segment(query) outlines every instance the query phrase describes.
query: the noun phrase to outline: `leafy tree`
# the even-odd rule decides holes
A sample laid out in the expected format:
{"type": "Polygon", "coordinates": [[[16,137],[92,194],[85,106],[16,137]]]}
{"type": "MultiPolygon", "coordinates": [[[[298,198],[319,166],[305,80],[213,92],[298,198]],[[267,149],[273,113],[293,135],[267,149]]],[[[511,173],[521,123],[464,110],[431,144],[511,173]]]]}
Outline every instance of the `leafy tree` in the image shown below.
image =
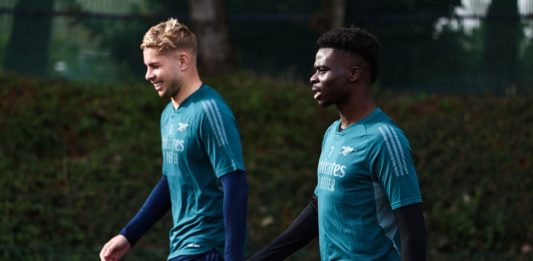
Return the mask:
{"type": "Polygon", "coordinates": [[[4,70],[11,71],[25,75],[41,77],[46,75],[48,69],[49,57],[49,47],[51,35],[52,18],[51,14],[54,10],[54,0],[19,0],[16,4],[11,35],[7,44],[4,62],[4,70]]]}
{"type": "Polygon", "coordinates": [[[329,29],[342,27],[346,26],[346,19],[347,9],[346,11],[347,4],[347,0],[320,0],[320,8],[315,11],[311,20],[312,28],[318,31],[324,31],[329,29]]]}
{"type": "Polygon", "coordinates": [[[200,70],[209,75],[221,74],[232,70],[234,66],[234,62],[232,46],[230,39],[229,33],[227,16],[224,1],[216,0],[188,0],[190,19],[192,23],[193,30],[199,38],[199,60],[200,70]]]}
{"type": "MultiPolygon", "coordinates": [[[[139,47],[144,34],[149,28],[157,23],[172,17],[178,18],[180,22],[187,22],[186,11],[186,6],[183,1],[152,0],[149,3],[150,14],[143,13],[140,5],[134,3],[130,5],[131,10],[128,17],[108,19],[88,19],[85,17],[80,17],[74,23],[82,26],[88,29],[92,35],[93,41],[97,41],[100,47],[109,51],[110,57],[120,65],[118,66],[124,66],[137,79],[144,75],[145,69],[142,60],[142,53],[139,47]]],[[[75,11],[82,12],[81,6],[77,5],[70,8],[75,11]]]]}
{"type": "Polygon", "coordinates": [[[143,36],[150,26],[167,19],[173,17],[187,24],[197,34],[199,41],[199,55],[201,72],[211,75],[226,72],[234,68],[233,49],[229,36],[228,25],[223,1],[204,0],[200,1],[177,1],[155,0],[150,2],[150,15],[141,14],[139,6],[132,6],[132,16],[138,18],[111,22],[107,20],[79,20],[79,22],[88,28],[100,40],[101,46],[110,50],[110,54],[116,61],[129,67],[132,73],[136,75],[143,75],[145,69],[142,63],[142,55],[139,46],[143,36]]]}
{"type": "Polygon", "coordinates": [[[474,30],[471,34],[467,34],[460,28],[456,29],[449,26],[444,26],[431,43],[433,52],[426,54],[432,59],[432,63],[427,65],[428,68],[418,68],[418,70],[423,70],[425,75],[425,79],[420,81],[428,85],[426,89],[433,93],[475,93],[483,90],[479,78],[479,65],[481,49],[481,35],[480,30],[474,30]]]}
{"type": "Polygon", "coordinates": [[[395,86],[399,88],[417,88],[421,89],[432,84],[432,74],[435,70],[433,64],[437,55],[446,53],[445,46],[439,46],[440,50],[434,50],[436,39],[434,38],[435,24],[440,17],[450,17],[455,6],[460,5],[460,0],[401,0],[393,1],[381,0],[371,1],[355,0],[349,2],[348,7],[347,24],[363,27],[377,35],[382,45],[382,65],[380,69],[380,83],[389,86],[395,86]]]}
{"type": "Polygon", "coordinates": [[[486,19],[483,24],[484,30],[484,34],[483,65],[482,63],[483,72],[482,76],[486,87],[492,90],[497,90],[501,91],[512,87],[517,84],[518,55],[520,42],[522,38],[522,27],[518,13],[518,2],[515,0],[511,1],[507,0],[492,0],[491,4],[489,7],[486,19]]]}
{"type": "Polygon", "coordinates": [[[332,14],[331,12],[332,18],[332,28],[335,28],[344,26],[346,2],[348,2],[345,0],[331,0],[332,10],[332,14]]]}
{"type": "Polygon", "coordinates": [[[531,39],[526,42],[526,47],[521,59],[519,74],[518,76],[519,80],[519,87],[520,91],[525,91],[525,94],[532,95],[533,93],[533,74],[531,73],[533,70],[533,42],[531,39]]]}
{"type": "Polygon", "coordinates": [[[321,0],[300,0],[266,1],[226,0],[228,11],[231,15],[230,23],[232,40],[235,47],[238,65],[244,68],[258,72],[277,76],[300,79],[304,81],[308,81],[316,50],[315,43],[319,32],[316,25],[322,25],[322,20],[315,19],[316,11],[322,9],[321,0]]]}

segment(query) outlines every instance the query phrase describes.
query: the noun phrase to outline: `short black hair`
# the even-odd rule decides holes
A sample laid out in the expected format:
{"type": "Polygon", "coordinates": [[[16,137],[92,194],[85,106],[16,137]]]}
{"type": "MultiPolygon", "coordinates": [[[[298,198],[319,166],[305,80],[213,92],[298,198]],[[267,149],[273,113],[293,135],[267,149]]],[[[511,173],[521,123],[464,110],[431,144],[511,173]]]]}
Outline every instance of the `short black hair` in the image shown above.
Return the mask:
{"type": "Polygon", "coordinates": [[[366,61],[370,68],[370,77],[372,83],[376,81],[378,73],[380,54],[380,44],[375,36],[363,29],[354,27],[349,28],[339,28],[328,31],[322,34],[317,41],[318,48],[332,48],[344,51],[357,55],[366,61]]]}

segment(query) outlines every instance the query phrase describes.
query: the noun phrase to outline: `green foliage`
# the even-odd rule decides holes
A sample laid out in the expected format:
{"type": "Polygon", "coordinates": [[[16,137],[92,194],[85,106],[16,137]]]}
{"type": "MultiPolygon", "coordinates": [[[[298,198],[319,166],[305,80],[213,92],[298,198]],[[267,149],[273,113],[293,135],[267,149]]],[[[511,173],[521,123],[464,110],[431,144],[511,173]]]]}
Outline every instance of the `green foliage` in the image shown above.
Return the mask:
{"type": "Polygon", "coordinates": [[[15,11],[13,19],[13,24],[10,37],[6,47],[4,66],[5,71],[16,72],[25,75],[43,77],[47,74],[47,69],[49,61],[48,52],[52,28],[52,16],[42,15],[44,13],[50,12],[54,10],[54,0],[18,0],[15,6],[15,11]],[[30,59],[31,65],[27,64],[30,59]]]}
{"type": "Polygon", "coordinates": [[[492,89],[498,89],[503,90],[517,87],[517,70],[520,64],[519,55],[519,47],[523,37],[523,26],[518,15],[518,1],[493,0],[487,11],[487,19],[483,24],[484,37],[483,42],[483,59],[481,64],[483,69],[484,85],[492,89]],[[507,17],[505,24],[494,20],[500,17],[507,17]],[[504,70],[504,74],[500,73],[504,70]]]}
{"type": "MultiPolygon", "coordinates": [[[[461,34],[449,33],[447,39],[438,39],[434,37],[436,33],[435,25],[440,18],[446,18],[451,16],[455,7],[462,5],[460,0],[408,0],[388,1],[384,0],[370,1],[360,1],[347,1],[347,25],[352,24],[366,29],[377,36],[381,44],[382,56],[379,81],[393,88],[407,90],[424,90],[433,89],[451,91],[444,88],[441,78],[444,73],[447,80],[456,78],[455,71],[464,72],[469,72],[462,63],[465,57],[473,58],[465,49],[458,45],[461,34]],[[453,61],[446,63],[449,58],[453,56],[453,61]],[[441,66],[446,66],[445,71],[441,71],[441,66]]],[[[453,84],[458,85],[463,83],[459,80],[455,80],[453,84]]]]}
{"type": "MultiPolygon", "coordinates": [[[[75,23],[88,30],[98,41],[98,45],[103,49],[109,51],[110,59],[117,63],[132,75],[144,75],[145,71],[145,67],[142,61],[142,53],[140,46],[144,35],[149,28],[154,25],[171,17],[177,18],[183,22],[186,11],[186,5],[185,1],[153,0],[149,2],[149,9],[150,15],[143,14],[143,9],[140,2],[135,2],[129,3],[131,9],[130,14],[135,19],[123,20],[119,22],[111,20],[101,19],[77,19],[75,23]]],[[[89,66],[83,70],[90,70],[92,66],[89,66]]]]}
{"type": "Polygon", "coordinates": [[[431,97],[414,100],[411,104],[403,105],[407,102],[389,103],[386,107],[410,136],[424,197],[431,237],[432,248],[445,251],[463,251],[467,252],[505,250],[518,252],[522,245],[531,242],[533,228],[527,217],[533,213],[533,193],[528,187],[533,186],[533,182],[529,177],[532,169],[531,154],[533,150],[533,126],[525,123],[533,121],[533,114],[527,112],[531,101],[531,97],[498,98],[494,97],[431,97]]]}
{"type": "MultiPolygon", "coordinates": [[[[81,85],[58,81],[34,81],[0,75],[0,135],[2,139],[0,150],[0,259],[43,260],[95,260],[100,247],[124,225],[140,206],[159,177],[161,160],[159,129],[159,115],[165,104],[147,85],[113,86],[81,85]]],[[[378,102],[402,127],[410,140],[422,188],[431,254],[434,260],[495,260],[507,258],[532,258],[521,254],[533,240],[533,227],[528,217],[533,213],[532,169],[531,154],[533,150],[531,97],[508,97],[408,96],[389,93],[380,88],[378,102]]],[[[316,168],[323,132],[337,116],[334,108],[322,109],[312,100],[309,86],[240,72],[207,81],[224,96],[234,111],[240,128],[250,185],[247,253],[251,254],[287,227],[310,199],[316,182],[316,168]]],[[[168,215],[143,237],[126,260],[161,260],[166,256],[170,220],[168,215]]],[[[290,260],[317,260],[316,241],[294,256],[290,260]]]]}
{"type": "Polygon", "coordinates": [[[157,120],[162,104],[145,86],[130,86],[123,88],[108,86],[93,87],[85,86],[73,86],[64,82],[34,82],[6,77],[1,77],[0,131],[3,141],[0,152],[2,177],[0,181],[2,187],[0,244],[8,254],[11,247],[26,246],[30,255],[31,249],[74,247],[94,247],[119,230],[118,224],[126,222],[151,188],[145,184],[154,184],[158,177],[160,156],[157,120]]]}

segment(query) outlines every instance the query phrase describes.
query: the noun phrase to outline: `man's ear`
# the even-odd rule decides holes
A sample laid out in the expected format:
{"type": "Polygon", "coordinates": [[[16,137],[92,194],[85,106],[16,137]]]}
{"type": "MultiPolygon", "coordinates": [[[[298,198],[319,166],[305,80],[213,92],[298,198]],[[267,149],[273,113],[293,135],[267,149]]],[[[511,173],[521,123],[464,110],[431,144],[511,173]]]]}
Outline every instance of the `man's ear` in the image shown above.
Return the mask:
{"type": "Polygon", "coordinates": [[[181,71],[186,71],[188,68],[190,64],[191,57],[189,53],[185,52],[179,52],[178,55],[177,60],[178,58],[179,67],[181,71]]]}
{"type": "Polygon", "coordinates": [[[349,80],[350,82],[354,82],[358,81],[361,77],[362,75],[362,71],[361,67],[357,66],[352,66],[350,70],[349,80]]]}

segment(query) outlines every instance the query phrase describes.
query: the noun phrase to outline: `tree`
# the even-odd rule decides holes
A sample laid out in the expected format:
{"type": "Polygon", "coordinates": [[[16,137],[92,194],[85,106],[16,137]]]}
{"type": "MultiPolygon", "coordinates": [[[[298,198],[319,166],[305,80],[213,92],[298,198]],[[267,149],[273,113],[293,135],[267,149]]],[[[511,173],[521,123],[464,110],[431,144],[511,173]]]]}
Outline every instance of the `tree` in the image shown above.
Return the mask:
{"type": "MultiPolygon", "coordinates": [[[[369,1],[359,0],[348,1],[348,23],[364,28],[377,35],[382,45],[382,65],[380,69],[380,83],[390,87],[406,89],[410,88],[425,89],[433,85],[432,77],[436,53],[434,34],[436,21],[440,18],[450,16],[455,6],[460,5],[461,0],[398,0],[394,1],[382,0],[369,1]]],[[[442,49],[438,53],[446,53],[446,50],[442,49]]]]}
{"type": "Polygon", "coordinates": [[[517,84],[518,56],[520,42],[522,38],[522,31],[518,9],[518,5],[517,0],[492,0],[487,13],[486,19],[483,24],[484,30],[484,46],[482,59],[483,77],[485,84],[485,88],[500,91],[511,88],[517,84]]]}
{"type": "Polygon", "coordinates": [[[332,14],[331,12],[332,17],[331,28],[336,28],[343,27],[345,22],[346,10],[346,0],[332,0],[331,2],[332,10],[332,14]]]}
{"type": "Polygon", "coordinates": [[[196,34],[199,40],[199,65],[202,72],[209,75],[221,74],[234,69],[234,62],[233,51],[229,35],[228,22],[224,2],[220,0],[188,0],[189,12],[193,30],[196,34]]]}
{"type": "Polygon", "coordinates": [[[519,86],[520,91],[525,91],[525,94],[533,95],[533,76],[531,73],[533,70],[533,43],[530,39],[524,51],[519,72],[520,83],[519,86]]]}
{"type": "Polygon", "coordinates": [[[41,77],[46,75],[49,61],[49,47],[51,35],[52,19],[51,13],[54,11],[54,0],[19,0],[15,6],[15,11],[11,35],[7,44],[4,65],[5,70],[27,75],[41,77]]]}
{"type": "Polygon", "coordinates": [[[142,17],[139,12],[139,8],[133,5],[132,15],[141,17],[130,21],[122,20],[111,24],[105,20],[101,21],[97,20],[79,21],[83,26],[89,29],[100,42],[101,46],[109,49],[112,57],[118,62],[127,66],[134,75],[142,75],[145,69],[142,63],[142,53],[138,47],[142,38],[148,27],[172,17],[190,26],[197,36],[199,43],[199,65],[201,72],[211,76],[232,70],[235,66],[232,47],[229,35],[227,16],[225,10],[224,1],[218,0],[200,0],[182,1],[152,0],[150,4],[150,12],[154,15],[142,17]]]}
{"type": "Polygon", "coordinates": [[[310,22],[313,29],[320,32],[325,31],[331,29],[343,27],[345,26],[347,1],[345,0],[320,0],[320,7],[315,12],[312,16],[310,22]]]}

